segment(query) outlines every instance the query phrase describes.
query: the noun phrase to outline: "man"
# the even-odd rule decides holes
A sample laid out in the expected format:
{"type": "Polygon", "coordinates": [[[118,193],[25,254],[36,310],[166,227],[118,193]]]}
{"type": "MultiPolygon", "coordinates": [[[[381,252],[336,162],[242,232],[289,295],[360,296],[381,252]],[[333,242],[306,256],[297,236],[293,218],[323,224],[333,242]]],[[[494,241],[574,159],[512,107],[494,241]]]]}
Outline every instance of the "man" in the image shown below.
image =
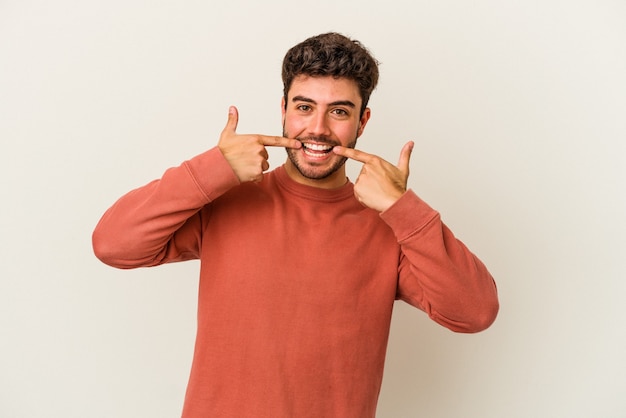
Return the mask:
{"type": "Polygon", "coordinates": [[[232,106],[217,146],[165,172],[163,177],[125,195],[104,214],[93,235],[94,252],[105,263],[124,269],[199,258],[201,262],[196,346],[182,417],[374,417],[381,381],[394,299],[401,299],[426,312],[435,321],[456,332],[479,332],[494,322],[499,307],[495,284],[487,269],[442,223],[439,215],[407,187],[412,141],[401,149],[398,166],[354,148],[372,113],[366,105],[378,79],[377,62],[360,43],[333,32],[309,38],[288,51],[283,63],[284,94],[282,103],[283,137],[237,134],[238,111],[232,106]],[[284,165],[268,173],[267,146],[286,147],[288,157],[284,165]],[[347,180],[344,163],[347,157],[364,164],[354,185],[347,180]]]}

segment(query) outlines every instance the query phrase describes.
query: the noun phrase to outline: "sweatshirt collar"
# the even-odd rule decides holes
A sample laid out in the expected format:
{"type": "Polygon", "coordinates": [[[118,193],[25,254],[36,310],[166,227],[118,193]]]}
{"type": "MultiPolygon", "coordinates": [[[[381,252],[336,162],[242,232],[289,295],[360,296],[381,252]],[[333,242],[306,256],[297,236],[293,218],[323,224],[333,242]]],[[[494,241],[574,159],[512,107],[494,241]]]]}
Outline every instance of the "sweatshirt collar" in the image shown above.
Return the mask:
{"type": "Polygon", "coordinates": [[[333,202],[343,200],[354,197],[353,183],[347,179],[347,182],[341,187],[333,189],[324,189],[302,184],[295,181],[288,175],[284,166],[277,167],[273,172],[278,185],[290,193],[307,199],[320,201],[333,202]]]}

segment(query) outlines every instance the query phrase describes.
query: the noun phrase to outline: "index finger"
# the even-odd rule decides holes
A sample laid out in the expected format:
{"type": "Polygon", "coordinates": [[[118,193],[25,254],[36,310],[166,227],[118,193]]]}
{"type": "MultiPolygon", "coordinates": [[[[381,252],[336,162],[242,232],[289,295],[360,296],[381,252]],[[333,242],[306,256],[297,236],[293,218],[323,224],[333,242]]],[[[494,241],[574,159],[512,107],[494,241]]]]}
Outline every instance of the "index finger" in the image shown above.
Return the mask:
{"type": "Polygon", "coordinates": [[[301,148],[301,142],[297,140],[284,137],[280,136],[267,136],[261,135],[260,138],[261,143],[266,146],[273,146],[291,148],[301,148]]]}
{"type": "Polygon", "coordinates": [[[336,146],[332,149],[334,153],[360,162],[362,163],[366,163],[372,159],[373,155],[356,149],[340,146],[336,146]]]}

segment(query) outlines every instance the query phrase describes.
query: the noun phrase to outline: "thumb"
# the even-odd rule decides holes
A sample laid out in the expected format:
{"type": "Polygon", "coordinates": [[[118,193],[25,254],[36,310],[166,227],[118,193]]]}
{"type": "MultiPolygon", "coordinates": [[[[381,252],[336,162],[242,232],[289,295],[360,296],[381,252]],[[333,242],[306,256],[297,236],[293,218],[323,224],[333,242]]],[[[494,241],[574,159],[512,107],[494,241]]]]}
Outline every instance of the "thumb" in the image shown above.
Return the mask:
{"type": "Polygon", "coordinates": [[[409,165],[411,154],[413,150],[414,146],[414,142],[409,140],[403,147],[400,154],[399,162],[397,167],[404,173],[408,175],[409,171],[409,165]]]}
{"type": "Polygon", "coordinates": [[[228,118],[227,123],[224,129],[224,131],[235,133],[237,128],[238,122],[238,111],[236,107],[235,106],[231,106],[229,107],[228,118]]]}

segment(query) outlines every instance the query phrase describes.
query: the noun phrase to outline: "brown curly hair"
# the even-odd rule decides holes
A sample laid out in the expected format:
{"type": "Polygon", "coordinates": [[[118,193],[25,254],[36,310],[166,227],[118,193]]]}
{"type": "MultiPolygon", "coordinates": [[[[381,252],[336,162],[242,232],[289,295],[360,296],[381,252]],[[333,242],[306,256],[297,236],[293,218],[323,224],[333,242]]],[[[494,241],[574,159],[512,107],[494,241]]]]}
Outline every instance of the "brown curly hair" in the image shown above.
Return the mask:
{"type": "Polygon", "coordinates": [[[285,102],[287,104],[287,94],[295,77],[299,75],[318,76],[331,76],[337,78],[345,78],[353,80],[357,83],[362,101],[361,116],[365,110],[371,94],[377,84],[379,75],[378,62],[372,55],[359,41],[351,39],[338,33],[331,32],[311,37],[289,49],[284,58],[282,68],[283,91],[285,102]]]}

